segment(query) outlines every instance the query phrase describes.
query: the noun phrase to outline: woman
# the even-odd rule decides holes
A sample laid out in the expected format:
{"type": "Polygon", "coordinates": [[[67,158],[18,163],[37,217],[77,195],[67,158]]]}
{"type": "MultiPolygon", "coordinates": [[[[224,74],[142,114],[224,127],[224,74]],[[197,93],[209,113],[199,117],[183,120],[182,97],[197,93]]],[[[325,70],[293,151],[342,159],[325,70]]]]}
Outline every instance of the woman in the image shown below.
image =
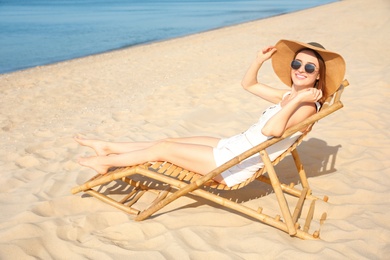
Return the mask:
{"type": "MultiPolygon", "coordinates": [[[[97,155],[92,157],[78,159],[79,163],[84,166],[89,167],[101,174],[106,173],[110,167],[120,167],[140,164],[149,161],[168,161],[184,168],[204,175],[219,166],[250,148],[271,138],[281,136],[286,129],[302,121],[317,112],[323,100],[334,92],[343,79],[345,70],[345,62],[339,54],[325,50],[319,43],[302,43],[294,41],[281,40],[274,46],[269,46],[260,51],[246,73],[242,81],[243,88],[256,95],[275,104],[267,109],[262,115],[257,123],[241,134],[225,139],[210,137],[169,138],[157,141],[143,142],[118,143],[84,139],[80,137],[74,137],[79,144],[93,148],[97,155]],[[283,83],[291,87],[290,91],[272,88],[257,81],[258,72],[264,62],[272,58],[273,69],[283,83]]],[[[252,176],[258,168],[263,167],[259,155],[255,155],[215,177],[216,181],[232,186],[246,180],[252,176]]],[[[300,132],[274,145],[268,149],[271,161],[288,148],[299,136],[305,129],[300,132]]]]}

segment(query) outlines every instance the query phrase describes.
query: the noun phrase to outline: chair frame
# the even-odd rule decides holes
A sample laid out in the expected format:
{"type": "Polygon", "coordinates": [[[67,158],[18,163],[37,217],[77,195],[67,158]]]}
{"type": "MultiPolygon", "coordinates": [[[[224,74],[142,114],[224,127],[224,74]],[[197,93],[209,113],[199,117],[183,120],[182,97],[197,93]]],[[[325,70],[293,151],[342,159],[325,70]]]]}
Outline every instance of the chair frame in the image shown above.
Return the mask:
{"type": "MultiPolygon", "coordinates": [[[[300,159],[296,148],[311,129],[314,123],[343,107],[340,100],[343,89],[350,84],[345,79],[337,91],[324,103],[320,111],[298,124],[286,130],[282,136],[268,140],[246,151],[205,175],[200,175],[181,168],[168,162],[148,162],[144,164],[115,169],[103,175],[98,174],[83,184],[72,189],[73,194],[84,192],[106,203],[135,216],[135,220],[140,221],[145,219],[175,200],[184,195],[191,194],[198,196],[251,217],[301,239],[319,239],[319,230],[309,233],[310,225],[314,215],[315,201],[319,199],[312,194],[303,165],[300,159]],[[278,215],[274,217],[264,214],[262,208],[252,209],[242,203],[238,203],[213,193],[209,189],[226,190],[234,190],[242,188],[254,180],[258,180],[271,185],[277,199],[282,216],[278,215]],[[213,178],[256,153],[259,153],[265,166],[244,182],[229,188],[225,185],[215,182],[213,178]],[[281,183],[275,170],[275,166],[289,154],[293,157],[302,188],[295,187],[293,183],[289,185],[281,183]],[[309,129],[297,139],[293,145],[273,161],[271,161],[265,149],[304,128],[309,129]],[[99,189],[114,181],[123,181],[125,186],[131,186],[131,192],[119,200],[114,200],[109,194],[105,194],[99,189]],[[147,207],[141,210],[134,207],[138,200],[144,195],[147,190],[156,194],[155,200],[147,207]],[[303,227],[298,223],[305,201],[309,201],[310,205],[303,227]],[[297,202],[293,212],[290,209],[285,196],[287,193],[297,198],[297,202]],[[144,181],[137,181],[134,177],[139,174],[152,182],[159,183],[155,188],[144,181]],[[263,174],[267,173],[268,177],[263,174]]],[[[326,213],[322,213],[320,221],[321,226],[326,218],[326,213]]],[[[324,196],[322,200],[327,202],[328,197],[324,196]]]]}

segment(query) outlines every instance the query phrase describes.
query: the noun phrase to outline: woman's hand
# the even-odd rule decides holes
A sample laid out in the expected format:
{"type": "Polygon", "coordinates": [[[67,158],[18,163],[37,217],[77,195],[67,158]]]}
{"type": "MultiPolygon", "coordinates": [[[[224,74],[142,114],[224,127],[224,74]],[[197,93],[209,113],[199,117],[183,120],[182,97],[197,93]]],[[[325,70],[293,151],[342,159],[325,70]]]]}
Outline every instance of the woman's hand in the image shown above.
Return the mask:
{"type": "Polygon", "coordinates": [[[257,57],[257,61],[261,62],[262,63],[267,60],[271,58],[273,54],[277,51],[275,47],[273,46],[267,46],[269,47],[265,47],[265,48],[258,52],[257,57]]]}
{"type": "MultiPolygon", "coordinates": [[[[322,97],[322,91],[314,88],[308,88],[300,91],[286,104],[283,107],[280,111],[270,118],[263,128],[262,133],[267,136],[273,136],[278,137],[282,135],[286,129],[299,123],[315,113],[316,113],[316,108],[312,105],[322,97]]],[[[305,129],[300,130],[304,131],[305,129]]]]}
{"type": "Polygon", "coordinates": [[[271,102],[272,103],[276,104],[280,102],[286,90],[272,88],[268,86],[258,82],[257,77],[258,79],[259,70],[264,62],[270,59],[277,50],[274,46],[269,46],[258,52],[256,58],[252,63],[243,78],[241,84],[244,89],[261,98],[271,102]]]}
{"type": "Polygon", "coordinates": [[[305,102],[314,103],[322,98],[322,91],[315,88],[308,88],[298,92],[298,96],[301,102],[305,102]]]}

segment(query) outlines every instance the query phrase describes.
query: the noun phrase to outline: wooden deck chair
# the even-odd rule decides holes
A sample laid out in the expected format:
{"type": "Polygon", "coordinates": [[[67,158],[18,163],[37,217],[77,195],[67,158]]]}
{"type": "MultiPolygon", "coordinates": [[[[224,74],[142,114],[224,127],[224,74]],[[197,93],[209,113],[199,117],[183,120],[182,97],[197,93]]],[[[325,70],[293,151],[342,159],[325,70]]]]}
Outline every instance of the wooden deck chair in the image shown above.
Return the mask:
{"type": "MultiPolygon", "coordinates": [[[[145,164],[116,169],[103,175],[99,174],[83,184],[72,189],[73,194],[84,192],[125,212],[136,215],[135,220],[140,221],[145,219],[165,206],[183,195],[192,194],[234,210],[281,230],[292,236],[307,239],[319,238],[319,230],[309,234],[310,224],[314,215],[315,201],[319,199],[312,194],[304,169],[297,152],[296,148],[311,129],[314,123],[343,107],[340,99],[343,88],[349,85],[348,81],[344,80],[335,94],[328,98],[319,112],[300,123],[286,130],[282,137],[271,139],[254,147],[213,170],[206,175],[200,175],[181,168],[168,162],[149,162],[145,164]],[[274,192],[282,215],[271,216],[264,214],[261,207],[253,209],[241,203],[230,200],[210,191],[210,189],[235,190],[242,188],[254,180],[258,180],[270,184],[274,192]],[[229,168],[257,153],[259,153],[265,165],[251,178],[242,183],[229,188],[225,185],[214,182],[213,178],[229,168]],[[281,183],[275,170],[274,166],[289,154],[293,157],[302,187],[297,188],[294,184],[287,185],[281,183]],[[308,126],[308,130],[288,149],[273,161],[271,162],[265,149],[271,145],[308,126]],[[137,202],[147,191],[154,193],[155,198],[150,205],[142,209],[138,209],[134,206],[137,202]],[[119,187],[114,186],[114,192],[103,188],[113,183],[124,187],[127,192],[122,198],[114,199],[119,196],[115,192],[119,187]],[[310,205],[302,228],[298,222],[305,202],[310,205]],[[286,195],[293,197],[296,202],[296,206],[289,206],[286,199],[286,195]],[[137,180],[137,175],[142,180],[137,180]]],[[[325,212],[320,219],[321,225],[326,217],[325,212]]],[[[322,200],[326,202],[329,199],[325,196],[322,200]]]]}

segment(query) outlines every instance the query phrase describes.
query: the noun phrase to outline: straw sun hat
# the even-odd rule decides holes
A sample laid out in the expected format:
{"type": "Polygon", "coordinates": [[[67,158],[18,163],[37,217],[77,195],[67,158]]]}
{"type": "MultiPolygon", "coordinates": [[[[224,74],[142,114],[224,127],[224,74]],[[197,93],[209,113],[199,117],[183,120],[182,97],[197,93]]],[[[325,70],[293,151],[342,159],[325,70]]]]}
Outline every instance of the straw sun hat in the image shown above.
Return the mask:
{"type": "Polygon", "coordinates": [[[341,83],[344,78],[345,70],[345,62],[343,58],[338,54],[327,50],[320,44],[315,42],[307,43],[303,43],[295,41],[285,40],[279,40],[275,46],[277,50],[272,57],[272,65],[275,72],[282,82],[290,87],[292,86],[291,73],[290,75],[291,69],[290,65],[296,54],[299,50],[308,48],[314,50],[321,56],[325,63],[326,70],[325,81],[325,87],[329,96],[337,90],[341,83]]]}

